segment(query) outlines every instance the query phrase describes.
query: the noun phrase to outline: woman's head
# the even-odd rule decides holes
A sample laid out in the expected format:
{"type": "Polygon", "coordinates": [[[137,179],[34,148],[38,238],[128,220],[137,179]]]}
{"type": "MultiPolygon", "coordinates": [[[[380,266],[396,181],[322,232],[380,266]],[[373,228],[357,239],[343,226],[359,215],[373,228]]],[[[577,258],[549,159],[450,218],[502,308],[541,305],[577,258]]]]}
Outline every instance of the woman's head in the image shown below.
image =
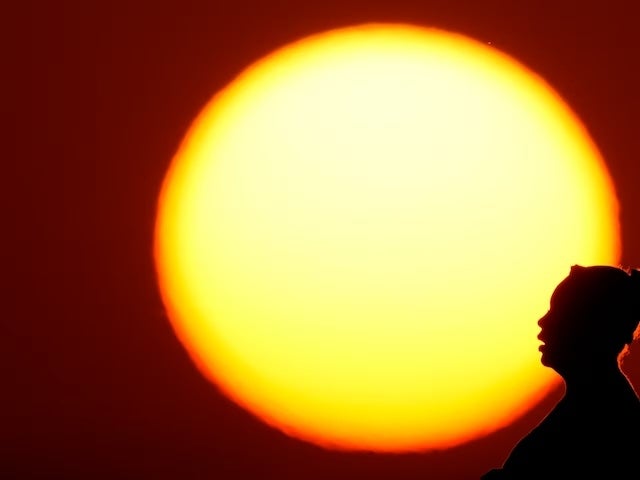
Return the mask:
{"type": "Polygon", "coordinates": [[[638,326],[640,319],[640,270],[630,270],[609,266],[593,266],[585,267],[574,264],[569,274],[556,288],[551,298],[549,312],[539,320],[541,331],[538,338],[545,343],[541,347],[542,363],[559,371],[586,362],[599,361],[609,358],[620,359],[625,353],[639,331],[638,326]]]}

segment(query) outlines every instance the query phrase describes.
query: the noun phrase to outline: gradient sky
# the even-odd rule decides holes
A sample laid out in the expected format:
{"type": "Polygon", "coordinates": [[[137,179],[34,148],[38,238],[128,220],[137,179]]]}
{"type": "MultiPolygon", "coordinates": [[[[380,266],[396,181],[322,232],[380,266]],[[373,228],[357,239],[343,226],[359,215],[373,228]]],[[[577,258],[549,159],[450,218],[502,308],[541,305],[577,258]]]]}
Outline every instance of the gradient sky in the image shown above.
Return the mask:
{"type": "MultiPolygon", "coordinates": [[[[640,72],[638,8],[633,1],[461,1],[291,0],[269,1],[142,0],[133,2],[109,1],[26,2],[7,11],[5,82],[8,151],[2,200],[9,211],[5,219],[7,310],[0,324],[0,369],[3,381],[0,402],[0,476],[4,479],[207,479],[342,480],[473,479],[503,460],[514,443],[537,422],[558,398],[558,391],[535,410],[508,429],[450,451],[409,455],[350,454],[326,451],[285,436],[263,425],[219,394],[196,370],[168,324],[156,286],[151,246],[157,196],[167,166],[188,125],[208,99],[245,66],[274,49],[300,37],[323,30],[370,21],[405,22],[459,32],[499,48],[539,73],[562,95],[587,126],[610,168],[620,198],[624,265],[640,267],[640,133],[638,126],[640,72]]],[[[632,382],[640,391],[640,345],[624,365],[632,382]]]]}

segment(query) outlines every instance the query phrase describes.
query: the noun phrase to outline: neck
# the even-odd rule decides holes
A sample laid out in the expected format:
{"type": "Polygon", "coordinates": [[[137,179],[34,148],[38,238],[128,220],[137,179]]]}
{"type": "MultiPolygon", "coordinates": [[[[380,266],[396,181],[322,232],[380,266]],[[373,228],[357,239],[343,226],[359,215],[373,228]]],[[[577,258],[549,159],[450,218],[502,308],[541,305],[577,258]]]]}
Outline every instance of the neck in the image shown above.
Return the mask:
{"type": "Polygon", "coordinates": [[[591,365],[581,365],[580,368],[573,369],[570,371],[561,373],[565,382],[567,393],[572,392],[578,392],[587,390],[591,392],[602,389],[602,393],[606,392],[609,386],[614,385],[618,386],[629,383],[627,378],[621,370],[617,361],[613,361],[605,362],[599,361],[591,365]]]}

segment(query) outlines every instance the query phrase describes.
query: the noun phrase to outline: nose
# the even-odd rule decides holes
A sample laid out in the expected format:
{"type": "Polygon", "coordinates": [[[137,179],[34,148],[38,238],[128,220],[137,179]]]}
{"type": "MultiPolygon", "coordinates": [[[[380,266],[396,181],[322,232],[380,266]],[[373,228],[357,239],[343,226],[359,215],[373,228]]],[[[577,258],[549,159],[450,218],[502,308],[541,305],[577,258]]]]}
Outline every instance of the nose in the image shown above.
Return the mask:
{"type": "Polygon", "coordinates": [[[549,316],[549,312],[548,312],[540,318],[537,323],[541,330],[537,336],[538,340],[543,340],[542,338],[543,330],[544,332],[544,327],[549,316]]]}
{"type": "Polygon", "coordinates": [[[548,312],[540,318],[537,323],[539,327],[543,328],[543,327],[546,322],[546,321],[550,314],[550,312],[548,312]]]}

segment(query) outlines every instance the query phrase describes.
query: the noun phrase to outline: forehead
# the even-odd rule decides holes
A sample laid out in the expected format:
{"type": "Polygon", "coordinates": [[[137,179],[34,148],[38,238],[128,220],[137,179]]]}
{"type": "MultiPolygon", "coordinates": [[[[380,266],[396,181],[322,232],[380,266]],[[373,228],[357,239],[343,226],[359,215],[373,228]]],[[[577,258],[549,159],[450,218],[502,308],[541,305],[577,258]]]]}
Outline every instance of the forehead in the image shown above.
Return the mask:
{"type": "Polygon", "coordinates": [[[607,270],[591,270],[585,271],[573,272],[566,277],[558,284],[553,293],[550,300],[550,306],[553,308],[573,306],[585,306],[589,305],[593,306],[601,304],[612,304],[620,301],[624,291],[624,274],[622,277],[615,272],[607,270]]]}
{"type": "Polygon", "coordinates": [[[579,296],[579,289],[577,283],[573,277],[568,276],[557,285],[550,298],[550,305],[552,308],[556,308],[572,302],[578,300],[579,296]]]}
{"type": "Polygon", "coordinates": [[[562,308],[575,307],[580,305],[584,306],[593,303],[598,298],[602,296],[603,290],[602,280],[592,272],[578,272],[576,273],[571,273],[558,284],[553,293],[550,300],[550,304],[552,308],[564,307],[562,308]]]}

